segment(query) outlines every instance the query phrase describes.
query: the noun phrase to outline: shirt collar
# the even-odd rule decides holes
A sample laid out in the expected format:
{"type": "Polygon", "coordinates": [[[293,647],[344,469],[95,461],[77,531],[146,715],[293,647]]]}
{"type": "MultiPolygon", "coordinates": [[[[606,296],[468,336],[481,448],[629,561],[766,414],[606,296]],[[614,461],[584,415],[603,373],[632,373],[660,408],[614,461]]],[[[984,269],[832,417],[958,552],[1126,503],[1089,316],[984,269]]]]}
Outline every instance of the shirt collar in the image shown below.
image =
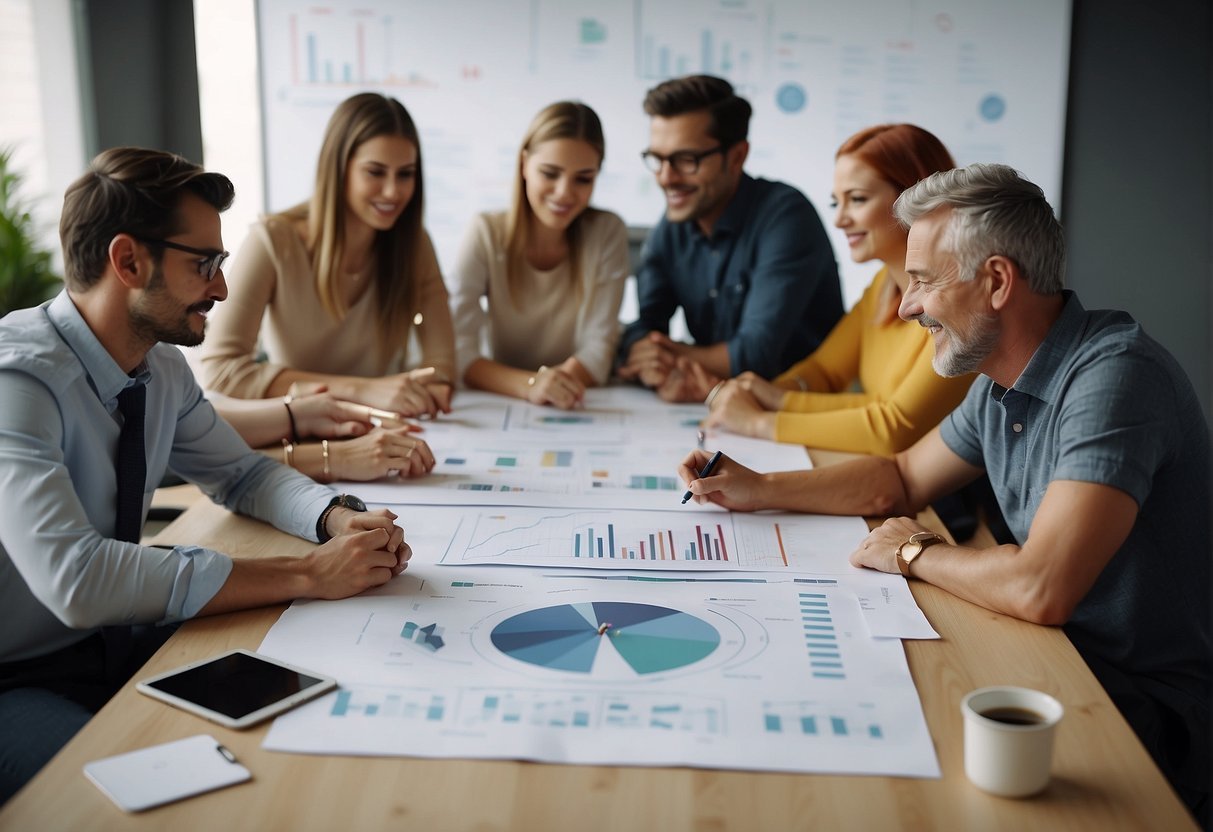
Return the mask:
{"type": "Polygon", "coordinates": [[[141,383],[146,385],[150,381],[151,375],[146,358],[136,367],[133,376],[127,375],[99,341],[78,310],[68,293],[65,289],[52,301],[47,310],[48,317],[62,338],[77,356],[99,398],[111,412],[116,406],[117,395],[126,387],[141,383]]]}
{"type": "Polygon", "coordinates": [[[1064,380],[1059,370],[1081,340],[1086,328],[1086,311],[1072,290],[1062,290],[1065,301],[1059,316],[1013,386],[1015,390],[1032,396],[1046,403],[1052,403],[1059,393],[1064,380]]]}
{"type": "Polygon", "coordinates": [[[743,172],[737,188],[721,216],[714,225],[712,239],[719,235],[734,236],[744,228],[755,194],[754,180],[743,172]]]}

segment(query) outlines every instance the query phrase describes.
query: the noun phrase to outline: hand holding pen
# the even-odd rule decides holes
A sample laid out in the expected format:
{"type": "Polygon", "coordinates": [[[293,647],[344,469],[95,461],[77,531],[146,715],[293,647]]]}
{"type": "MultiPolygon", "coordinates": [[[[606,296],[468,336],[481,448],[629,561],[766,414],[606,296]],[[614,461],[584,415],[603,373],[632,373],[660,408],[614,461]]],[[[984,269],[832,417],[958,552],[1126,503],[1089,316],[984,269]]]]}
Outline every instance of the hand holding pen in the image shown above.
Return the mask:
{"type": "MultiPolygon", "coordinates": [[[[702,479],[709,476],[721,459],[723,455],[721,451],[716,451],[698,473],[698,478],[702,479]]],[[[688,489],[685,493],[682,499],[682,504],[686,504],[693,496],[692,491],[688,489]]]]}
{"type": "Polygon", "coordinates": [[[709,455],[704,449],[693,450],[685,459],[677,471],[688,487],[683,502],[693,499],[698,503],[712,502],[730,510],[751,511],[769,507],[770,495],[762,494],[768,483],[767,477],[743,466],[719,452],[709,455]]]}

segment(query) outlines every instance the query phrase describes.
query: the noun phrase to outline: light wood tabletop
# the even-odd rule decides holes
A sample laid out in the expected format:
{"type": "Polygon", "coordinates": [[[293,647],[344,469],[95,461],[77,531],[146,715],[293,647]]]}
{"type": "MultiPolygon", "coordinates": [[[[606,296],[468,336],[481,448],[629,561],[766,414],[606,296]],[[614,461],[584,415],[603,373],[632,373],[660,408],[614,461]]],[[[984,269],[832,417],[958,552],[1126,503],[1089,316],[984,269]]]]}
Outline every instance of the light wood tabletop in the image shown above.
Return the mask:
{"type": "MultiPolygon", "coordinates": [[[[695,769],[555,765],[505,761],[313,756],[269,752],[261,748],[267,724],[244,731],[229,730],[143,696],[129,684],[0,812],[0,830],[108,830],[112,829],[231,830],[368,830],[388,828],[506,830],[603,829],[635,830],[974,829],[1195,829],[1195,825],[1150,758],[1060,629],[1032,625],[977,607],[933,587],[913,581],[913,592],[942,639],[904,643],[942,771],[942,779],[807,775],[695,769]],[[1056,739],[1052,782],[1041,795],[1021,800],[993,797],[970,785],[963,772],[960,699],[973,688],[1009,683],[1049,691],[1067,710],[1056,739]],[[213,734],[254,773],[250,782],[138,814],[124,814],[87,780],[81,770],[88,761],[200,733],[213,734]]],[[[202,501],[158,535],[158,542],[194,542],[241,556],[305,552],[310,544],[202,501]]],[[[277,606],[187,622],[137,675],[137,679],[235,647],[255,649],[285,607],[277,606]]],[[[938,519],[926,514],[921,519],[938,528],[938,519]]],[[[836,457],[813,454],[820,465],[836,457]]]]}

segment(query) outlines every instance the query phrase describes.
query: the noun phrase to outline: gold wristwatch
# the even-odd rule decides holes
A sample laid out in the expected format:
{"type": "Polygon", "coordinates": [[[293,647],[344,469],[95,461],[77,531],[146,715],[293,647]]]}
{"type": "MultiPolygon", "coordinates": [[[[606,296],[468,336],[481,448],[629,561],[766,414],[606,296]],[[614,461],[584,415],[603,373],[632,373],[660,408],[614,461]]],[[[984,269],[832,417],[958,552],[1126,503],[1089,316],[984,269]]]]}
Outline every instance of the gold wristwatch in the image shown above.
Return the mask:
{"type": "Polygon", "coordinates": [[[911,576],[910,569],[911,563],[928,547],[937,543],[947,542],[942,536],[932,532],[919,532],[913,534],[904,542],[899,545],[896,550],[896,561],[900,573],[907,578],[911,576]]]}

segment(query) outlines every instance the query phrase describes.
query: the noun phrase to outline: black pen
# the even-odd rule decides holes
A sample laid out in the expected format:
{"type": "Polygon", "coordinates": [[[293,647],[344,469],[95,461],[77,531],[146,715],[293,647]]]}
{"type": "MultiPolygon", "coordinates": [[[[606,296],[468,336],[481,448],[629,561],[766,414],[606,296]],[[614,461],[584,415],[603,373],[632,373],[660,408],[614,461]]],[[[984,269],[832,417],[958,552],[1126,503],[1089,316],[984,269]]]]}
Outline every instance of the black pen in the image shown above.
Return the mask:
{"type": "MultiPolygon", "coordinates": [[[[709,476],[722,457],[722,451],[716,451],[708,461],[698,475],[700,479],[709,476]]],[[[685,493],[681,504],[686,504],[693,496],[692,492],[688,489],[685,493]]]]}

